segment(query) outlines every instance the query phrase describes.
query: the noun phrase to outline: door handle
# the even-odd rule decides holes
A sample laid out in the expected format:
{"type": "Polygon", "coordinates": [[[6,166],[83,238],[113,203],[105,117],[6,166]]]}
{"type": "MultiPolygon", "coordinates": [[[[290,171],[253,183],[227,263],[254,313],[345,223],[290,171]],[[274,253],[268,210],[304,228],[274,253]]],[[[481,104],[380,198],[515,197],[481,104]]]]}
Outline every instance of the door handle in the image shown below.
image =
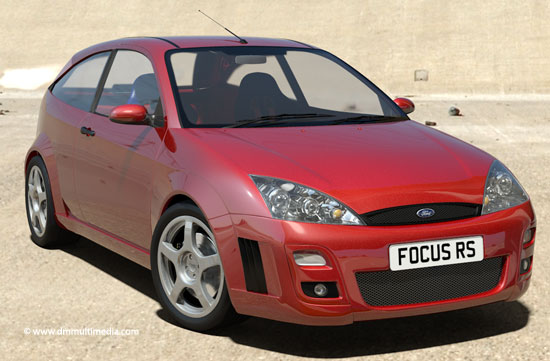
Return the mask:
{"type": "Polygon", "coordinates": [[[86,135],[87,137],[90,136],[94,136],[95,134],[95,130],[94,132],[91,128],[81,127],[80,132],[82,134],[86,135]]]}

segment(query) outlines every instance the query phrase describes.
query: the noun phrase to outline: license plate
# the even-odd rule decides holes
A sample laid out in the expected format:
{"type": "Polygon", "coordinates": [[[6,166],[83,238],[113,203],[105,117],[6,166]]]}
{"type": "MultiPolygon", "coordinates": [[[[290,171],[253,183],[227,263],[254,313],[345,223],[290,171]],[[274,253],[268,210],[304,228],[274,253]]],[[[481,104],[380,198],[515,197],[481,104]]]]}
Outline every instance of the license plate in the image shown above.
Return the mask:
{"type": "Polygon", "coordinates": [[[474,262],[483,260],[484,256],[483,238],[479,236],[450,239],[389,245],[389,252],[390,270],[395,271],[445,265],[474,262]]]}

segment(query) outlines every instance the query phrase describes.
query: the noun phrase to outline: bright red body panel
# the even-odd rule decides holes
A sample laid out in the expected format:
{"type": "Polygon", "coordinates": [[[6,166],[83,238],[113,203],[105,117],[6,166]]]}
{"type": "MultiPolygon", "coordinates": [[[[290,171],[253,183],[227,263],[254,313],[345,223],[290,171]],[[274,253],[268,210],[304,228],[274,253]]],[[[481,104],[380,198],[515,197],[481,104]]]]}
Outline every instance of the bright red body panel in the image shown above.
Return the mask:
{"type": "MultiPolygon", "coordinates": [[[[308,324],[344,324],[361,320],[421,314],[468,307],[497,301],[517,299],[527,289],[531,272],[519,275],[519,260],[533,255],[533,244],[523,249],[521,242],[524,230],[535,225],[535,218],[530,202],[496,213],[462,220],[422,225],[380,227],[324,225],[284,221],[273,219],[249,174],[282,178],[320,190],[342,202],[359,214],[400,205],[445,202],[482,203],[485,182],[493,157],[466,143],[410,120],[392,123],[303,127],[215,129],[181,128],[164,58],[165,51],[175,48],[170,42],[152,38],[119,40],[94,46],[75,55],[60,75],[81,60],[97,52],[119,48],[139,51],[151,60],[156,74],[166,123],[162,128],[112,123],[107,117],[85,112],[63,103],[48,91],[41,108],[37,137],[27,156],[38,154],[44,159],[49,173],[58,223],[149,268],[149,251],[153,231],[161,214],[172,201],[184,197],[196,203],[206,216],[216,238],[232,302],[237,312],[278,320],[308,324]],[[481,234],[484,238],[485,257],[504,256],[505,264],[499,285],[489,292],[459,299],[416,305],[381,307],[368,306],[360,295],[355,276],[356,271],[375,271],[389,269],[388,248],[390,244],[449,238],[481,234]],[[258,240],[265,271],[268,295],[246,291],[237,237],[258,240]],[[303,294],[299,283],[309,281],[336,281],[341,296],[336,299],[314,299],[303,294]],[[318,250],[330,263],[324,267],[297,267],[291,253],[299,249],[318,250]],[[89,137],[79,133],[81,127],[94,129],[95,136],[89,137]]],[[[166,38],[181,47],[244,46],[232,38],[166,38]]],[[[249,45],[308,47],[292,41],[247,38],[249,45]]]]}

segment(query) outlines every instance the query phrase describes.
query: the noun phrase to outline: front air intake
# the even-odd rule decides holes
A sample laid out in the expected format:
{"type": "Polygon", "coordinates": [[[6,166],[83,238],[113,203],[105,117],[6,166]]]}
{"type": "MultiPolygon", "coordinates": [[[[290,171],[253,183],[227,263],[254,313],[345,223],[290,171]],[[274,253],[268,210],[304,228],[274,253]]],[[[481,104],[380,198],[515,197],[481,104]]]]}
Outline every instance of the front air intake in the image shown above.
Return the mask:
{"type": "Polygon", "coordinates": [[[373,306],[395,306],[434,302],[461,298],[486,292],[496,288],[501,278],[505,257],[495,257],[476,262],[397,271],[385,270],[387,271],[360,272],[356,273],[356,278],[362,297],[367,304],[373,306]]]}
{"type": "Polygon", "coordinates": [[[247,291],[267,294],[267,290],[265,277],[261,255],[257,241],[241,238],[238,239],[238,240],[243,266],[245,282],[247,291]]]}

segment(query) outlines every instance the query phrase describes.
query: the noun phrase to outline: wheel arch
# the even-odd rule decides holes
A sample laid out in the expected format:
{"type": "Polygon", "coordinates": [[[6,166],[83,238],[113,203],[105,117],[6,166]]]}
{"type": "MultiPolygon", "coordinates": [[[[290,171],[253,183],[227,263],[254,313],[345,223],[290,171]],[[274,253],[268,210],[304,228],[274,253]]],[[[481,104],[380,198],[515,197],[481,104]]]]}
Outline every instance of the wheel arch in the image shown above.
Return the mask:
{"type": "Polygon", "coordinates": [[[188,203],[196,206],[200,208],[194,200],[190,197],[189,196],[182,193],[178,193],[174,194],[167,200],[162,208],[160,215],[164,214],[167,209],[175,204],[182,203],[188,203]]]}
{"type": "Polygon", "coordinates": [[[156,205],[154,199],[152,206],[152,229],[154,230],[160,218],[169,207],[177,203],[189,203],[198,207],[201,211],[206,219],[209,220],[229,213],[228,209],[221,197],[216,190],[207,180],[195,175],[189,174],[185,174],[178,172],[178,174],[171,174],[170,179],[171,191],[161,200],[157,198],[156,205]]]}
{"type": "Polygon", "coordinates": [[[24,172],[26,177],[26,174],[30,160],[36,156],[37,156],[42,159],[43,162],[44,160],[44,159],[40,153],[36,150],[30,150],[27,154],[25,159],[25,163],[24,172]]]}

